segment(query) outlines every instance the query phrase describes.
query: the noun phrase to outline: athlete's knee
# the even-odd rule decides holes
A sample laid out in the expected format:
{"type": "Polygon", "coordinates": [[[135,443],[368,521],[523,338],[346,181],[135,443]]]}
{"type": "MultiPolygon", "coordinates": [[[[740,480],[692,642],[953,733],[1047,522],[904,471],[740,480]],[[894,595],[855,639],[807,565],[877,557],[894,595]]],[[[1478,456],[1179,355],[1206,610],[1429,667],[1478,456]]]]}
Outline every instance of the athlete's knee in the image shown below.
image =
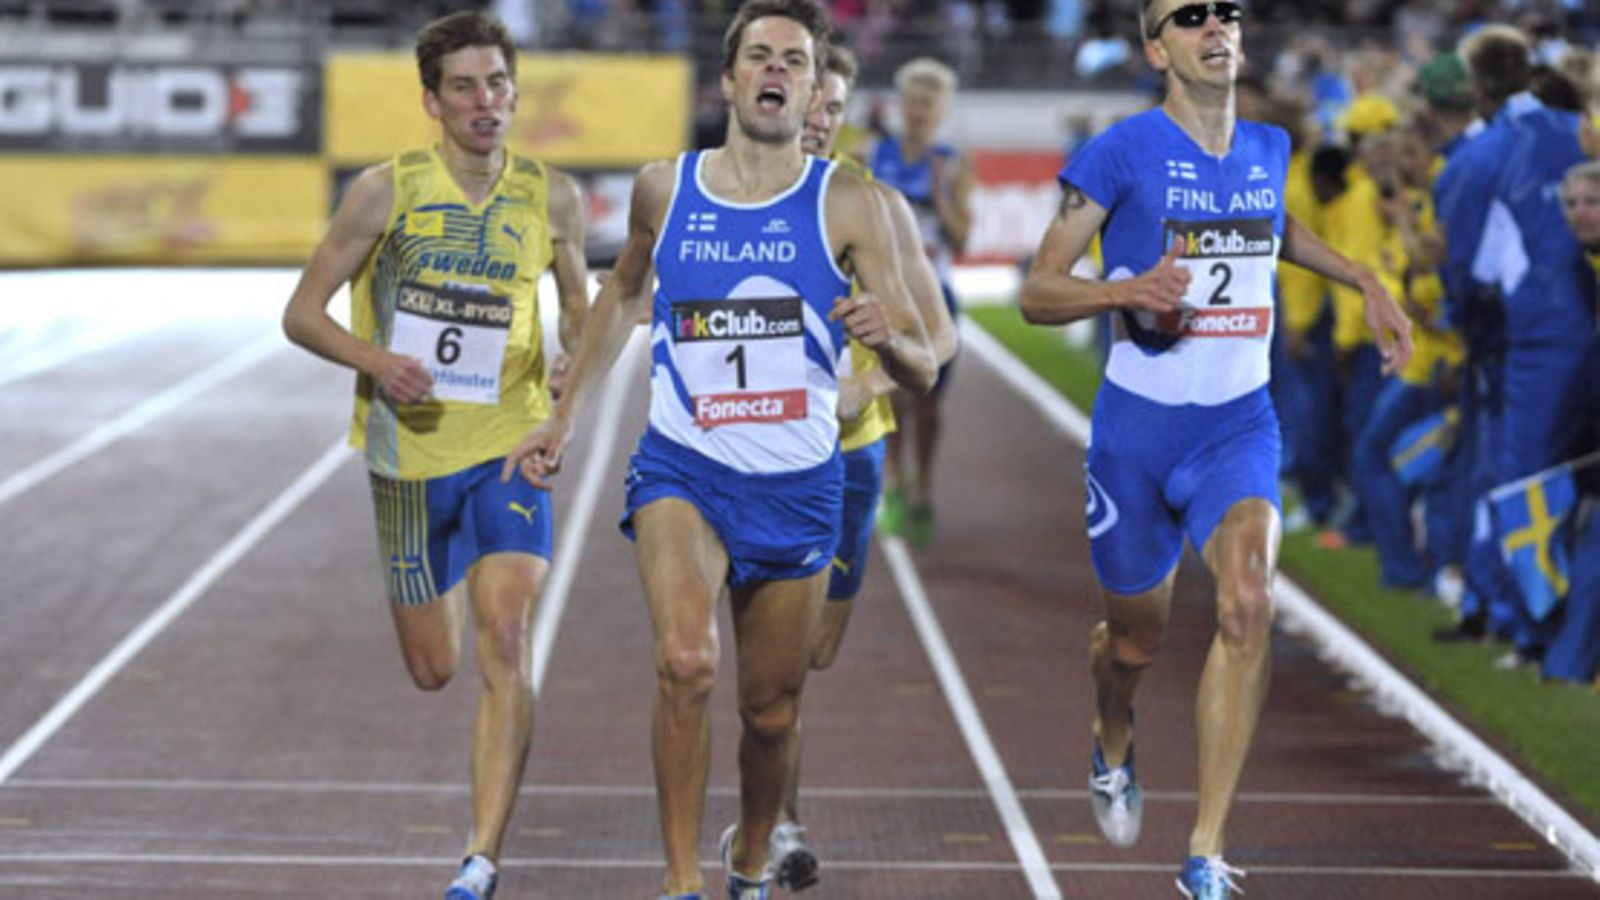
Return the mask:
{"type": "Polygon", "coordinates": [[[810,669],[817,671],[822,671],[831,667],[837,658],[840,642],[837,636],[824,635],[819,640],[813,650],[810,660],[810,669]]]}
{"type": "Polygon", "coordinates": [[[799,719],[799,696],[797,691],[779,690],[752,697],[740,697],[740,715],[746,734],[756,741],[764,743],[775,742],[782,739],[793,731],[799,719]]]}
{"type": "Polygon", "coordinates": [[[423,650],[405,650],[404,655],[409,675],[418,689],[430,692],[441,690],[452,680],[457,668],[457,660],[455,654],[442,652],[430,652],[423,650]]]}
{"type": "Polygon", "coordinates": [[[828,669],[836,660],[842,641],[853,601],[847,600],[830,599],[824,610],[817,630],[809,663],[811,669],[819,671],[828,669]]]}
{"type": "Polygon", "coordinates": [[[658,648],[656,658],[658,682],[668,696],[678,700],[703,702],[710,695],[715,683],[717,668],[718,651],[715,642],[697,641],[668,641],[658,648]]]}
{"type": "Polygon", "coordinates": [[[478,630],[479,663],[486,680],[497,681],[519,677],[532,677],[526,662],[531,636],[526,617],[520,610],[508,610],[501,614],[484,616],[479,619],[478,630]]]}
{"type": "Polygon", "coordinates": [[[1114,634],[1110,639],[1111,658],[1116,665],[1124,669],[1139,671],[1148,668],[1152,663],[1162,644],[1162,638],[1160,633],[1135,635],[1129,634],[1114,634]]]}
{"type": "Polygon", "coordinates": [[[1265,577],[1252,575],[1235,580],[1219,592],[1218,615],[1218,630],[1224,643],[1237,648],[1254,651],[1264,649],[1268,643],[1275,614],[1270,583],[1265,577]]]}

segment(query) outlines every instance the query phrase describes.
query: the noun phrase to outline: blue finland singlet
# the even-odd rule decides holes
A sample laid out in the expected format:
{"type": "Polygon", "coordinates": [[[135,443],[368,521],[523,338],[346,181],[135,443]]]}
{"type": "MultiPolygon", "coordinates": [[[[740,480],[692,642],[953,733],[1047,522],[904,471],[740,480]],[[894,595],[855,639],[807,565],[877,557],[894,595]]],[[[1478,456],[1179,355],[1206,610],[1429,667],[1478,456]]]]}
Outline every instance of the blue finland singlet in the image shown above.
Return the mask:
{"type": "Polygon", "coordinates": [[[906,198],[913,210],[925,250],[942,284],[947,286],[951,281],[954,252],[944,234],[933,198],[933,161],[939,157],[950,174],[954,173],[958,151],[949,144],[935,144],[922,157],[910,162],[903,160],[901,143],[896,137],[886,136],[876,145],[870,160],[870,167],[874,177],[899,191],[906,198]]]}
{"type": "Polygon", "coordinates": [[[653,305],[651,428],[665,438],[743,473],[793,472],[827,462],[838,450],[837,367],[846,341],[842,323],[827,320],[836,298],[850,294],[850,282],[833,257],[825,230],[824,203],[833,165],[811,156],[795,185],[768,201],[746,205],[712,197],[700,176],[704,154],[692,152],[679,156],[673,196],[653,255],[659,282],[653,305]]]}
{"type": "Polygon", "coordinates": [[[1131,392],[1162,404],[1219,405],[1263,387],[1269,378],[1269,350],[1273,326],[1275,270],[1285,222],[1282,199],[1290,151],[1287,133],[1276,127],[1238,120],[1229,154],[1221,158],[1208,154],[1159,107],[1116,124],[1076,152],[1059,176],[1110,212],[1102,230],[1105,269],[1112,280],[1134,277],[1154,267],[1178,235],[1186,238],[1186,252],[1178,262],[1193,274],[1181,312],[1167,316],[1122,311],[1106,369],[1106,379],[1131,392]]]}

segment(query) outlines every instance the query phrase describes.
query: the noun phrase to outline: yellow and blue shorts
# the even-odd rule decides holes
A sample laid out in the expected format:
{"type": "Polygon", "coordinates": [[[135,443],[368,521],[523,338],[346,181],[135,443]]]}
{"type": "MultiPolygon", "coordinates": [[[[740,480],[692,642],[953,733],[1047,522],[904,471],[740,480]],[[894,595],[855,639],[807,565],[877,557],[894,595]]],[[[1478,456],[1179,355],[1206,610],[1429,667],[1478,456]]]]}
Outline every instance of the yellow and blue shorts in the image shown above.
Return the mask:
{"type": "Polygon", "coordinates": [[[553,525],[550,494],[517,476],[504,484],[499,480],[503,459],[494,459],[446,476],[422,480],[396,480],[369,472],[377,525],[379,550],[391,601],[404,605],[426,604],[461,581],[472,564],[487,554],[506,552],[528,553],[548,560],[551,556],[553,525]]]}
{"type": "Polygon", "coordinates": [[[851,601],[860,590],[868,560],[876,510],[882,487],[886,440],[882,438],[863,447],[843,453],[844,467],[844,489],[838,547],[833,558],[827,598],[836,601],[851,601]]]}

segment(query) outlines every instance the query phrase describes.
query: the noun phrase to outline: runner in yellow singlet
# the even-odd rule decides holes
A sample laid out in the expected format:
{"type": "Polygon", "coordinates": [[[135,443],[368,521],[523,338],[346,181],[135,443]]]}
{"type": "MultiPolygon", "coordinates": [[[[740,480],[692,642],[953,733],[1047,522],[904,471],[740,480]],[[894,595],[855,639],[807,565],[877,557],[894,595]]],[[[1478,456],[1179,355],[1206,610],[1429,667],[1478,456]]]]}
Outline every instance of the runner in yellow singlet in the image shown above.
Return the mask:
{"type": "MultiPolygon", "coordinates": [[[[849,366],[839,385],[840,447],[845,463],[844,494],[839,543],[832,564],[827,597],[810,664],[815,671],[828,668],[836,658],[868,560],[874,516],[882,490],[886,438],[896,427],[891,396],[896,384],[883,369],[877,354],[852,339],[848,353],[849,366]]],[[[807,154],[829,157],[873,184],[895,231],[896,264],[933,346],[937,361],[941,366],[955,354],[957,331],[946,308],[938,277],[923,249],[914,212],[900,192],[874,179],[866,167],[834,149],[857,72],[856,60],[847,49],[829,46],[822,84],[809,110],[801,143],[807,154]]],[[[803,841],[797,806],[801,753],[795,753],[781,821],[773,828],[768,854],[778,884],[795,892],[817,882],[817,858],[803,841]]]]}
{"type": "Polygon", "coordinates": [[[444,687],[457,669],[467,600],[473,607],[478,665],[484,679],[472,738],[473,826],[463,867],[444,895],[449,900],[486,900],[494,893],[501,844],[518,790],[532,734],[531,612],[549,567],[552,525],[549,493],[520,480],[506,485],[497,477],[504,456],[550,412],[550,392],[537,298],[539,277],[552,270],[560,299],[562,347],[574,348],[587,306],[582,203],[573,179],[505,149],[506,136],[517,101],[514,48],[501,23],[481,14],[461,13],[435,21],[419,33],[417,52],[425,109],[441,126],[440,142],[367,169],[352,183],[288,304],[283,326],[293,342],[358,373],[350,443],[364,451],[372,489],[382,563],[402,654],[416,686],[429,692],[444,687]],[[351,282],[351,330],[345,330],[326,311],[334,292],[351,282]]]}

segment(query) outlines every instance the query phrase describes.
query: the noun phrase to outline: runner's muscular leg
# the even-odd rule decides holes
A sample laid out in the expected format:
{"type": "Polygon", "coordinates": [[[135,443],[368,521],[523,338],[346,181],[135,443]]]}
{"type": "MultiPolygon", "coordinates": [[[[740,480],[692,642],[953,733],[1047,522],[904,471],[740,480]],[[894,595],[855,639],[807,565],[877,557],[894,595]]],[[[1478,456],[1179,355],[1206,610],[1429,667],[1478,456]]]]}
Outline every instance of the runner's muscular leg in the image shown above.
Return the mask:
{"type": "Polygon", "coordinates": [[[469,570],[468,579],[476,623],[477,660],[484,684],[476,712],[472,754],[474,830],[467,854],[480,853],[498,860],[502,838],[516,799],[531,740],[534,713],[531,659],[531,620],[550,563],[530,553],[504,552],[485,555],[469,570]]]}
{"type": "Polygon", "coordinates": [[[440,690],[451,680],[458,666],[464,615],[466,584],[465,580],[444,593],[423,604],[403,604],[391,599],[390,607],[401,651],[409,673],[418,688],[427,691],[440,690]]]}
{"type": "Polygon", "coordinates": [[[1130,721],[1132,699],[1141,677],[1165,639],[1176,566],[1159,584],[1139,594],[1118,594],[1102,588],[1101,593],[1106,618],[1092,630],[1090,650],[1091,671],[1096,683],[1097,718],[1094,727],[1108,766],[1115,767],[1123,764],[1132,736],[1130,721]]]}
{"type": "Polygon", "coordinates": [[[854,605],[854,600],[838,599],[828,599],[823,606],[814,640],[810,663],[811,668],[820,671],[829,668],[836,658],[854,605]]]}
{"type": "Polygon", "coordinates": [[[706,708],[716,677],[719,649],[714,610],[728,573],[728,554],[716,534],[692,503],[671,497],[648,504],[634,514],[637,560],[654,629],[654,660],[658,679],[652,719],[652,752],[657,785],[658,807],[667,864],[664,892],[670,895],[696,892],[702,885],[698,848],[709,759],[709,719],[706,708]]]}
{"type": "Polygon", "coordinates": [[[1273,614],[1271,587],[1281,535],[1278,511],[1268,500],[1251,497],[1233,504],[1208,541],[1203,554],[1217,581],[1217,632],[1208,654],[1197,698],[1197,718],[1199,737],[1199,810],[1190,842],[1190,854],[1206,856],[1224,852],[1224,828],[1253,738],[1270,679],[1270,643],[1273,614]]]}
{"type": "Polygon", "coordinates": [[[770,581],[733,594],[733,618],[737,651],[739,709],[743,726],[739,747],[741,785],[740,819],[732,853],[733,868],[742,874],[759,874],[765,863],[768,839],[785,797],[795,751],[801,692],[809,668],[814,637],[824,602],[829,571],[825,569],[807,578],[770,581]]]}

